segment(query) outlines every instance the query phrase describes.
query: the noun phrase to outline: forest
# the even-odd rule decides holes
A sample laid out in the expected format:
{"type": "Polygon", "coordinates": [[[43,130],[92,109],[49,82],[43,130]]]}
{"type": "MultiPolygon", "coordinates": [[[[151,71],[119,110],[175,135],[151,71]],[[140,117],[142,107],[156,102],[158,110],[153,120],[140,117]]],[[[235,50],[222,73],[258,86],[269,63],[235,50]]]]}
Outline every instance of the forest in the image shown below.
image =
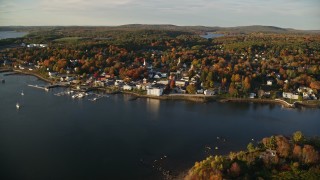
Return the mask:
{"type": "Polygon", "coordinates": [[[228,179],[288,179],[315,180],[320,178],[320,168],[319,164],[320,160],[319,154],[320,142],[319,138],[311,138],[305,137],[299,130],[292,135],[293,136],[287,137],[280,135],[263,138],[261,142],[250,142],[247,147],[247,151],[233,152],[226,156],[211,156],[200,162],[196,162],[189,172],[185,179],[189,180],[206,179],[213,179],[217,180],[228,179]]]}
{"type": "MultiPolygon", "coordinates": [[[[171,80],[187,79],[186,92],[192,94],[196,93],[200,89],[210,89],[231,97],[248,97],[249,93],[254,92],[261,98],[265,96],[265,92],[271,92],[268,96],[275,99],[280,92],[295,92],[298,87],[307,87],[313,90],[315,97],[319,97],[320,83],[320,33],[311,31],[301,31],[271,27],[244,27],[240,28],[196,27],[184,27],[169,25],[126,25],[114,27],[79,27],[75,26],[67,27],[2,27],[1,29],[26,31],[30,33],[26,36],[21,38],[0,40],[0,45],[17,45],[13,48],[1,48],[0,55],[0,62],[9,61],[12,66],[37,66],[36,72],[46,74],[49,70],[62,74],[69,73],[84,81],[95,74],[105,74],[116,79],[122,79],[127,82],[140,81],[145,78],[151,82],[155,79],[149,74],[158,72],[172,74],[176,77],[171,80]],[[208,33],[218,33],[224,35],[217,38],[203,38],[199,36],[208,33]],[[46,47],[26,47],[30,44],[46,44],[46,47]]],[[[167,88],[172,89],[175,85],[173,81],[167,88]]]]}

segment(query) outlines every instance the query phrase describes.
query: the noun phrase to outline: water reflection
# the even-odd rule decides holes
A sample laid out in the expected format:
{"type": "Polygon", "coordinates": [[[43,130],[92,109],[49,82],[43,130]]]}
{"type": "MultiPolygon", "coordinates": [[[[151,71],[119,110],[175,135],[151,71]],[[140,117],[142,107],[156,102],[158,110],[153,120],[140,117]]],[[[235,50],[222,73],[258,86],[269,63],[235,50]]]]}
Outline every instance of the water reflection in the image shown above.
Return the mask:
{"type": "Polygon", "coordinates": [[[155,99],[147,98],[146,101],[146,108],[148,113],[152,114],[151,118],[155,120],[158,119],[159,115],[160,101],[159,99],[155,99]]]}

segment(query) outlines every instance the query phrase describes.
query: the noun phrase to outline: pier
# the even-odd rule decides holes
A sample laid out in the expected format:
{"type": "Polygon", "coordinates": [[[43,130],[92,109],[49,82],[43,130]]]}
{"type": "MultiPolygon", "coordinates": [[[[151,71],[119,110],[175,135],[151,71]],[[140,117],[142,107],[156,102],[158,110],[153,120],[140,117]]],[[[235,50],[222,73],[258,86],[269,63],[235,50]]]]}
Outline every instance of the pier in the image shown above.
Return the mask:
{"type": "Polygon", "coordinates": [[[68,85],[64,84],[59,83],[55,84],[44,86],[36,85],[28,84],[29,87],[35,87],[33,88],[43,89],[47,91],[51,89],[51,88],[60,87],[65,87],[68,85]]]}
{"type": "Polygon", "coordinates": [[[28,84],[29,87],[32,87],[45,90],[46,90],[47,92],[48,88],[44,86],[34,85],[28,84]]]}

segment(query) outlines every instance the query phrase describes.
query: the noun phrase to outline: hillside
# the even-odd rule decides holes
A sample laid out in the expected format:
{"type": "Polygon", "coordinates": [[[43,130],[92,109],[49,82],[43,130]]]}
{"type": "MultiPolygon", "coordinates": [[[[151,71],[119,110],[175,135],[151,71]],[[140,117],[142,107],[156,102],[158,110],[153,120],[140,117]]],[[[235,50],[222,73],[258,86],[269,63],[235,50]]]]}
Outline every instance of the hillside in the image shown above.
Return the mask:
{"type": "Polygon", "coordinates": [[[311,180],[320,179],[320,156],[319,152],[320,146],[320,142],[319,138],[304,138],[301,132],[295,132],[291,138],[285,137],[281,135],[264,138],[261,142],[256,145],[249,143],[246,151],[242,151],[235,153],[231,152],[228,156],[211,156],[200,162],[196,162],[185,178],[187,180],[210,179],[220,180],[225,179],[300,179],[311,180]]]}
{"type": "Polygon", "coordinates": [[[180,31],[197,32],[195,33],[208,32],[217,32],[221,33],[240,34],[248,34],[256,32],[256,33],[260,32],[265,33],[296,33],[301,34],[320,33],[320,30],[300,30],[270,26],[255,25],[251,26],[226,27],[220,27],[214,26],[216,27],[200,26],[179,26],[168,24],[126,24],[128,25],[112,26],[4,26],[0,27],[0,31],[7,31],[11,30],[22,31],[50,30],[55,29],[76,29],[97,30],[101,31],[120,30],[161,30],[180,31]]]}

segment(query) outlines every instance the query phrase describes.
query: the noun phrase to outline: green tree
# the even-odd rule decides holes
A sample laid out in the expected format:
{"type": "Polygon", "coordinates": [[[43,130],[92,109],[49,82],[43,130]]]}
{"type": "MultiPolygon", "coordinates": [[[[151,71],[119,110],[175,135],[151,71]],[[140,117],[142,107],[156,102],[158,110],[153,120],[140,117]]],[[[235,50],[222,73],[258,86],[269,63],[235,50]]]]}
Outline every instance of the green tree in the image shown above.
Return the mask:
{"type": "Polygon", "coordinates": [[[303,141],[304,139],[304,137],[301,131],[297,131],[293,133],[293,139],[295,143],[299,143],[303,141]]]}
{"type": "Polygon", "coordinates": [[[252,152],[256,149],[255,148],[253,144],[253,143],[250,142],[247,146],[247,150],[250,152],[252,152]]]}

